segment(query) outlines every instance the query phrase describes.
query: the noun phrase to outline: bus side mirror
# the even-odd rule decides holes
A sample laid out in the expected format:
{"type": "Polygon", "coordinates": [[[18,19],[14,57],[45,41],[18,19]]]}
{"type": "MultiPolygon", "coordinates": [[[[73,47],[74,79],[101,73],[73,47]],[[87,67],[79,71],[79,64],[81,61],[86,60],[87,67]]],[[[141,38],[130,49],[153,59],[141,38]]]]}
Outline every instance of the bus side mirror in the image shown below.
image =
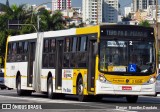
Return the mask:
{"type": "Polygon", "coordinates": [[[95,42],[94,45],[94,55],[97,55],[98,53],[98,42],[95,42]]]}

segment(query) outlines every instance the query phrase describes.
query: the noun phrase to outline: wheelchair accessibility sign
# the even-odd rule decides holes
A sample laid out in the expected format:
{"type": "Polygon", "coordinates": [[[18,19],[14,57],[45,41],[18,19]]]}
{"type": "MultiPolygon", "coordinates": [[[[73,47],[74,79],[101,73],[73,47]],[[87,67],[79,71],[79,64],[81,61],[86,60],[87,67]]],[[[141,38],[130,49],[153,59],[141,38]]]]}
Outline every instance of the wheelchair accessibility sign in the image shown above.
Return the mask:
{"type": "Polygon", "coordinates": [[[128,68],[128,72],[136,72],[137,70],[137,65],[135,64],[129,64],[128,68]]]}

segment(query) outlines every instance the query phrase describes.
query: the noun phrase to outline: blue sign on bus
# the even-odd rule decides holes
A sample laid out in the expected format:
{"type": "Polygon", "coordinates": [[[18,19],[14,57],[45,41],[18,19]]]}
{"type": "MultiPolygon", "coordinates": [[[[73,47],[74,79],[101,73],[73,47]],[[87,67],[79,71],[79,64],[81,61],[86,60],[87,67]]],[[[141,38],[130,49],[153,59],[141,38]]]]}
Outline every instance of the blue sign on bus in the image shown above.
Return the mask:
{"type": "Polygon", "coordinates": [[[136,72],[137,70],[137,65],[135,64],[129,64],[128,69],[129,72],[136,72]]]}

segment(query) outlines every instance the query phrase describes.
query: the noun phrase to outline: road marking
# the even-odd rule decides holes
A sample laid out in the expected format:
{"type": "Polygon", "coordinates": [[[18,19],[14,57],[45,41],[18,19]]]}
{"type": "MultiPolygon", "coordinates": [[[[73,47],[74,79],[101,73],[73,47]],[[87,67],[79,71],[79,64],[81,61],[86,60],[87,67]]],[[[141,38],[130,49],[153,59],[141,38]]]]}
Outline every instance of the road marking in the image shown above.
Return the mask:
{"type": "MultiPolygon", "coordinates": [[[[97,108],[99,108],[97,110],[101,109],[99,110],[105,110],[106,108],[108,108],[103,105],[101,105],[97,104],[99,105],[95,104],[97,105],[88,104],[91,102],[84,102],[74,101],[70,101],[66,100],[68,101],[62,100],[56,100],[52,99],[54,100],[41,98],[26,97],[20,97],[6,96],[0,95],[0,97],[4,98],[21,100],[34,101],[35,102],[36,100],[36,103],[66,103],[71,104],[72,102],[72,105],[78,105],[76,106],[80,105],[78,106],[84,106],[94,108],[92,107],[97,108]]],[[[125,111],[123,110],[109,109],[106,109],[111,111],[108,112],[116,111],[114,110],[118,111],[123,112],[125,111]]],[[[87,110],[87,109],[81,109],[83,110],[87,110]]],[[[91,109],[88,109],[88,111],[89,110],[91,109]]],[[[29,101],[28,103],[30,103],[29,101]]],[[[110,104],[109,106],[111,106],[110,104]]]]}
{"type": "Polygon", "coordinates": [[[20,97],[6,96],[0,95],[0,97],[7,98],[16,99],[23,100],[32,101],[36,101],[38,103],[39,102],[43,103],[41,102],[50,103],[86,103],[84,102],[70,101],[60,100],[59,99],[57,100],[58,99],[54,100],[41,98],[25,97],[20,97]]]}

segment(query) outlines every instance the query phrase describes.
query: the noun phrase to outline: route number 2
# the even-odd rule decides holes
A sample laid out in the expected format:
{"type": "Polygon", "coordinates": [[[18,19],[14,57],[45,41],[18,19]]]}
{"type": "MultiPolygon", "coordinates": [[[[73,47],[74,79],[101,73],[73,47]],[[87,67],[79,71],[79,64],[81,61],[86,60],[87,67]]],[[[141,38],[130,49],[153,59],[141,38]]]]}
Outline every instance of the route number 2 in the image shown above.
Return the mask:
{"type": "Polygon", "coordinates": [[[129,40],[129,45],[133,45],[131,40],[130,42],[129,40]]]}

